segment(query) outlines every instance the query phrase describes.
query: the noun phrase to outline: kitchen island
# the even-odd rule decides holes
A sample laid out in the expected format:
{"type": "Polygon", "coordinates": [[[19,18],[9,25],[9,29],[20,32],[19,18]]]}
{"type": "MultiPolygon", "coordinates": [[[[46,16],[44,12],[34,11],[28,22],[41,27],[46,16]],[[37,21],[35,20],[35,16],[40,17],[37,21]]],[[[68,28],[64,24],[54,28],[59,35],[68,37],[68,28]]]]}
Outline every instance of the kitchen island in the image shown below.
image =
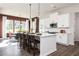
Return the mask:
{"type": "Polygon", "coordinates": [[[44,56],[48,55],[53,52],[56,51],[56,34],[43,33],[42,34],[42,35],[33,34],[29,34],[32,35],[40,37],[40,56],[44,56]]]}

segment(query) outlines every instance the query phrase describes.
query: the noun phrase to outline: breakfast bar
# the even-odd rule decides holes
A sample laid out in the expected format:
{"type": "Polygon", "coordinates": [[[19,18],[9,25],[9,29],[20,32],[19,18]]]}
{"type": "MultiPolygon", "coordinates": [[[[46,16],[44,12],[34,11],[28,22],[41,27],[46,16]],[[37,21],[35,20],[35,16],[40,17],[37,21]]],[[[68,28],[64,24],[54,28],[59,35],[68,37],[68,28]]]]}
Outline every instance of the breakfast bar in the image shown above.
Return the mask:
{"type": "Polygon", "coordinates": [[[40,46],[39,44],[40,48],[39,46],[40,52],[40,56],[44,56],[48,55],[53,52],[56,51],[56,34],[43,33],[41,34],[30,34],[28,35],[38,36],[40,39],[40,46]]]}

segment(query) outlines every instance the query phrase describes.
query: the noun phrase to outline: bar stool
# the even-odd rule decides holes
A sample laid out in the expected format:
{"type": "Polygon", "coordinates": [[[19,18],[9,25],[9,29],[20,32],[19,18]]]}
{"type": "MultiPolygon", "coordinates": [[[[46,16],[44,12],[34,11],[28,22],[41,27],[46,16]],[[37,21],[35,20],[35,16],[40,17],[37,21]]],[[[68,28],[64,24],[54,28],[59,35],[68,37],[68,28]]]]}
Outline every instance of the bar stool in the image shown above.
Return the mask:
{"type": "Polygon", "coordinates": [[[20,35],[20,48],[24,49],[25,51],[27,44],[27,35],[23,33],[21,34],[20,35]]]}
{"type": "Polygon", "coordinates": [[[29,38],[30,36],[29,41],[29,52],[33,54],[34,57],[36,54],[36,53],[40,53],[40,49],[38,48],[38,44],[40,44],[40,40],[37,39],[36,36],[34,36],[30,35],[29,38]]]}

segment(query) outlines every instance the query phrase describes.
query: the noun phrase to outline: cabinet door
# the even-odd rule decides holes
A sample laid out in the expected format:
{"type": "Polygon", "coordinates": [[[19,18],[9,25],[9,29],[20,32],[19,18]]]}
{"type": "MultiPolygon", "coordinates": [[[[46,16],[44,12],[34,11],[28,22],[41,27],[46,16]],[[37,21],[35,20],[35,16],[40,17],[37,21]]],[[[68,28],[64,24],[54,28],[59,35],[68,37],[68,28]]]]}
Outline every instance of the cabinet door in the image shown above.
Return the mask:
{"type": "Polygon", "coordinates": [[[50,23],[57,23],[58,18],[57,20],[58,16],[58,14],[56,13],[50,15],[50,21],[51,19],[50,23]]]}
{"type": "Polygon", "coordinates": [[[57,41],[56,39],[57,43],[62,43],[62,38],[61,34],[57,34],[57,41]]]}
{"type": "Polygon", "coordinates": [[[57,36],[57,40],[56,41],[61,44],[68,44],[68,38],[67,34],[58,34],[57,36]]]}
{"type": "Polygon", "coordinates": [[[69,14],[62,14],[64,15],[59,15],[58,18],[58,22],[57,20],[58,24],[58,27],[69,27],[69,14]]]}

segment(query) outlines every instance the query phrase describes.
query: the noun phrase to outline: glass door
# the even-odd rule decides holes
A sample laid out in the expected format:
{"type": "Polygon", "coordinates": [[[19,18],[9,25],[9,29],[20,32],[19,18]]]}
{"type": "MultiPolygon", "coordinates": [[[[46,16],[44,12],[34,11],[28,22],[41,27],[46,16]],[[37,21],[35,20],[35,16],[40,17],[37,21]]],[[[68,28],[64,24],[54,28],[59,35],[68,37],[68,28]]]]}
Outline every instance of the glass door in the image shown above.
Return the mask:
{"type": "Polygon", "coordinates": [[[6,20],[6,33],[10,33],[9,32],[13,33],[13,20],[6,20]]]}
{"type": "Polygon", "coordinates": [[[16,33],[20,32],[20,21],[15,20],[14,23],[14,33],[16,33]]]}
{"type": "Polygon", "coordinates": [[[22,32],[26,32],[26,22],[25,21],[21,21],[20,26],[20,31],[22,32]]]}

